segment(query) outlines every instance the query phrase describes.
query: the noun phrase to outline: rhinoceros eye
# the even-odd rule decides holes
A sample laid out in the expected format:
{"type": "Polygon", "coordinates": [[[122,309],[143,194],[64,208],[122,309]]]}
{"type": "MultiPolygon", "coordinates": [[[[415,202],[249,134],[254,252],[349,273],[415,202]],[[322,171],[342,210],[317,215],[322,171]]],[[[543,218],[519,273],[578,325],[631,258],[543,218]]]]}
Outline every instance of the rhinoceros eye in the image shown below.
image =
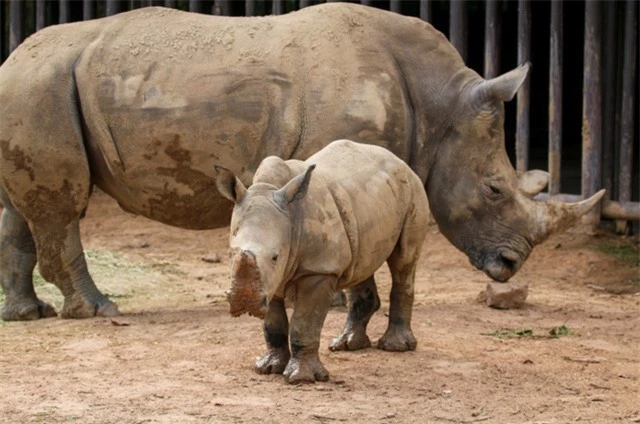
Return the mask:
{"type": "Polygon", "coordinates": [[[491,182],[492,183],[487,183],[487,188],[488,188],[487,192],[489,197],[492,199],[497,200],[502,198],[504,194],[503,190],[501,189],[497,183],[491,182]]]}
{"type": "Polygon", "coordinates": [[[271,259],[273,263],[274,262],[278,262],[277,261],[279,257],[279,255],[278,254],[274,254],[271,259]]]}

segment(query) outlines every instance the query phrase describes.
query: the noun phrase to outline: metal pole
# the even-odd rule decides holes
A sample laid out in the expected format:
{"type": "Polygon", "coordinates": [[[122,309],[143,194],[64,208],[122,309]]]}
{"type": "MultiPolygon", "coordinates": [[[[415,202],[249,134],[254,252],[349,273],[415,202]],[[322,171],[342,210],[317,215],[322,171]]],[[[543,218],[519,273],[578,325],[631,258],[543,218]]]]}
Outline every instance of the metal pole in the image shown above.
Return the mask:
{"type": "Polygon", "coordinates": [[[485,44],[484,67],[484,75],[485,79],[489,79],[497,77],[500,72],[500,43],[501,21],[498,12],[498,2],[495,0],[487,0],[485,12],[485,44]]]}
{"type": "Polygon", "coordinates": [[[282,0],[273,0],[272,5],[272,14],[275,15],[281,15],[283,12],[283,7],[282,0]]]}
{"type": "Polygon", "coordinates": [[[59,0],[59,17],[58,22],[61,24],[70,22],[69,21],[69,4],[68,0],[59,0]]]}
{"type": "Polygon", "coordinates": [[[90,20],[95,18],[95,5],[94,1],[90,0],[84,0],[83,3],[83,20],[90,20]]]}
{"type": "Polygon", "coordinates": [[[111,16],[116,14],[120,12],[120,8],[119,1],[117,0],[107,0],[106,3],[106,14],[107,16],[111,16]]]}
{"type": "MultiPolygon", "coordinates": [[[[625,14],[624,48],[623,71],[623,83],[621,113],[621,125],[620,154],[619,158],[620,168],[618,195],[618,202],[627,202],[631,200],[632,188],[632,169],[634,125],[634,99],[636,76],[636,60],[637,48],[636,44],[637,24],[637,4],[635,0],[627,0],[625,14]]],[[[619,232],[626,232],[627,222],[621,221],[616,223],[616,227],[619,232]]]]}
{"type": "Polygon", "coordinates": [[[20,0],[11,0],[9,4],[10,19],[9,52],[13,52],[24,39],[24,2],[20,0]]]}
{"type": "Polygon", "coordinates": [[[549,86],[549,144],[548,169],[550,174],[549,189],[549,194],[556,194],[560,192],[561,186],[561,160],[562,138],[562,90],[563,82],[562,75],[563,63],[562,59],[563,47],[563,2],[554,0],[551,4],[550,51],[549,86]]]}
{"type": "Polygon", "coordinates": [[[390,0],[390,11],[397,13],[401,13],[401,4],[400,0],[390,0]]]}
{"type": "MultiPolygon", "coordinates": [[[[584,59],[583,101],[582,140],[582,195],[587,198],[593,195],[601,186],[601,148],[602,144],[601,99],[601,29],[602,25],[601,18],[601,3],[596,0],[587,0],[585,10],[584,59]]],[[[596,205],[583,219],[584,223],[594,228],[599,224],[600,216],[600,205],[596,205]]]]}
{"type": "Polygon", "coordinates": [[[429,0],[420,0],[420,19],[421,19],[427,22],[431,22],[432,18],[432,12],[431,1],[429,0]]]}
{"type": "Polygon", "coordinates": [[[602,169],[602,176],[603,188],[607,189],[606,198],[613,198],[613,180],[615,134],[616,90],[616,58],[617,52],[616,48],[617,22],[617,2],[612,1],[604,3],[605,11],[604,9],[603,47],[602,53],[603,67],[603,86],[602,99],[603,103],[602,130],[602,160],[603,164],[602,169]]]}
{"type": "MultiPolygon", "coordinates": [[[[517,99],[517,109],[516,124],[517,128],[516,137],[516,168],[519,172],[528,170],[529,155],[529,149],[530,121],[529,117],[530,103],[530,76],[523,83],[518,92],[517,99]]],[[[521,64],[530,61],[531,29],[530,1],[526,0],[519,0],[518,15],[518,63],[521,64]]]]}
{"type": "Polygon", "coordinates": [[[467,25],[466,2],[463,0],[455,0],[450,3],[450,26],[449,30],[451,42],[457,50],[464,61],[466,61],[467,43],[466,37],[467,33],[467,25]]]}

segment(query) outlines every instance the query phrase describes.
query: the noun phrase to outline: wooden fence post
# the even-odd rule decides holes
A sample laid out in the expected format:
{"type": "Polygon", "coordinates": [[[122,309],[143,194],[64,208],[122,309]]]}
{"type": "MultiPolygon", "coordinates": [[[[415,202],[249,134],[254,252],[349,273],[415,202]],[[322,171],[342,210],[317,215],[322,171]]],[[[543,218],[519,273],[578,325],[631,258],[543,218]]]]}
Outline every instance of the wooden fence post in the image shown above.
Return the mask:
{"type": "Polygon", "coordinates": [[[450,16],[449,37],[450,41],[457,50],[464,61],[466,61],[467,51],[467,12],[466,1],[462,0],[458,0],[450,2],[450,16]]]}
{"type": "Polygon", "coordinates": [[[563,81],[562,77],[563,63],[562,57],[563,51],[563,3],[560,1],[551,2],[550,52],[549,75],[549,118],[548,127],[549,135],[548,170],[550,174],[549,187],[549,194],[560,194],[561,186],[562,115],[562,95],[563,81]]]}
{"type": "MultiPolygon", "coordinates": [[[[634,125],[634,115],[637,120],[637,117],[634,113],[634,92],[637,96],[635,89],[637,48],[637,4],[635,0],[627,0],[625,14],[624,43],[623,74],[623,81],[620,130],[621,134],[620,141],[619,158],[620,170],[618,190],[618,201],[622,203],[631,201],[632,187],[633,147],[634,125]]],[[[618,221],[615,228],[619,232],[628,232],[628,226],[627,221],[618,221]]]]}
{"type": "MultiPolygon", "coordinates": [[[[586,199],[596,193],[601,188],[601,149],[602,145],[601,96],[601,29],[602,25],[601,18],[601,3],[596,0],[587,0],[585,8],[584,59],[583,101],[582,140],[582,172],[581,193],[586,199]]],[[[583,223],[594,229],[599,225],[601,208],[598,203],[583,219],[583,223]]]]}
{"type": "Polygon", "coordinates": [[[490,79],[498,76],[500,72],[500,46],[501,20],[498,11],[498,2],[495,0],[487,0],[485,4],[485,16],[484,71],[484,79],[490,79]]]}
{"type": "Polygon", "coordinates": [[[24,2],[20,0],[11,0],[9,3],[9,9],[10,20],[9,27],[10,31],[9,38],[9,53],[13,52],[24,39],[24,2]]]}
{"type": "MultiPolygon", "coordinates": [[[[530,84],[531,76],[528,76],[518,91],[517,96],[516,137],[516,167],[517,171],[527,171],[529,164],[529,151],[530,119],[529,115],[530,109],[530,84]]],[[[522,64],[530,61],[531,29],[531,21],[530,4],[529,0],[519,0],[518,11],[518,63],[522,64]]]]}

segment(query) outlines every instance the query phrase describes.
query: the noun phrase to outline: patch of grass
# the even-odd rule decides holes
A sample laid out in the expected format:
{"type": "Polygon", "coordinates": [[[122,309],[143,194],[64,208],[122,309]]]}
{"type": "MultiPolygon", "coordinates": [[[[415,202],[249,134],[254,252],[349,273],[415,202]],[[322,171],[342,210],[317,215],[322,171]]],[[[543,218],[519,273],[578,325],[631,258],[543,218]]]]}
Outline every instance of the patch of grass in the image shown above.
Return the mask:
{"type": "Polygon", "coordinates": [[[564,324],[558,327],[554,327],[548,330],[547,334],[541,335],[537,335],[530,329],[523,329],[519,330],[513,329],[504,329],[495,331],[491,333],[484,333],[483,335],[491,336],[500,339],[509,339],[528,338],[545,339],[558,338],[564,336],[576,336],[580,334],[571,330],[564,324]]]}
{"type": "Polygon", "coordinates": [[[514,338],[533,337],[533,331],[529,329],[524,330],[506,329],[498,330],[492,333],[484,334],[491,336],[501,339],[510,339],[514,338]]]}
{"type": "Polygon", "coordinates": [[[564,336],[575,336],[579,335],[578,333],[572,330],[571,330],[563,324],[562,326],[558,327],[553,327],[553,328],[549,330],[549,334],[550,338],[558,338],[564,336]]]}
{"type": "Polygon", "coordinates": [[[620,240],[621,241],[606,239],[596,245],[597,250],[610,256],[619,261],[632,266],[640,266],[640,252],[637,246],[630,241],[620,240]]]}

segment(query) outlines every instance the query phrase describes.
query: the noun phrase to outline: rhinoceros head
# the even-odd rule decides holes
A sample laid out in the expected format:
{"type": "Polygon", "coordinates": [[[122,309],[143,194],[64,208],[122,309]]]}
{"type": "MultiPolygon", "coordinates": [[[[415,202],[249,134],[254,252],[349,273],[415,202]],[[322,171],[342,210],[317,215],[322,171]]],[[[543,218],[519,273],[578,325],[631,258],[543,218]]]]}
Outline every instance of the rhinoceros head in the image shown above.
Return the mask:
{"type": "Polygon", "coordinates": [[[261,318],[265,316],[269,302],[284,281],[290,254],[292,231],[292,220],[290,204],[305,195],[314,166],[312,165],[303,173],[293,178],[281,188],[265,183],[255,183],[248,190],[232,172],[224,168],[216,167],[216,185],[221,194],[235,203],[231,223],[230,235],[232,286],[227,296],[230,306],[230,312],[234,317],[246,313],[261,318]]]}
{"type": "Polygon", "coordinates": [[[555,232],[561,231],[572,225],[602,198],[604,190],[582,202],[569,204],[547,201],[536,201],[532,198],[545,187],[548,181],[548,173],[534,170],[517,175],[509,160],[504,145],[504,102],[512,99],[529,72],[527,64],[494,79],[488,80],[479,79],[465,89],[437,153],[426,182],[427,193],[432,212],[443,234],[458,248],[468,255],[471,263],[497,281],[506,281],[518,270],[529,255],[533,247],[555,232]]]}

